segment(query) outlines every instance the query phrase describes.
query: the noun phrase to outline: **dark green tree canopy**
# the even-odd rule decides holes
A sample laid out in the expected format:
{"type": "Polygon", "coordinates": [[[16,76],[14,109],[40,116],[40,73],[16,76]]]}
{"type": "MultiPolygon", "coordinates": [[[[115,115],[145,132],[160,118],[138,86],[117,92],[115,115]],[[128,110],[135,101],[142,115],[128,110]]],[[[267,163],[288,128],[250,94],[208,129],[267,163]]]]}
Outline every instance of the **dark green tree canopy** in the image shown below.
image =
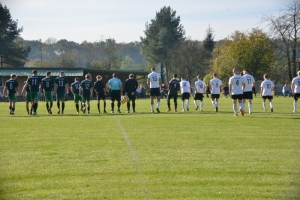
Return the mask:
{"type": "Polygon", "coordinates": [[[29,52],[30,52],[30,47],[24,47],[23,44],[22,40],[18,39],[19,36],[23,29],[16,26],[18,22],[12,19],[8,8],[0,3],[0,64],[2,68],[5,64],[9,66],[19,67],[24,65],[29,52]]]}
{"type": "Polygon", "coordinates": [[[155,19],[151,19],[151,23],[146,23],[146,28],[144,32],[146,37],[141,37],[142,46],[142,50],[147,59],[153,62],[160,62],[166,60],[169,52],[176,43],[184,39],[185,32],[183,27],[180,23],[180,16],[176,16],[176,11],[172,10],[171,7],[163,7],[160,11],[156,13],[155,19]]]}

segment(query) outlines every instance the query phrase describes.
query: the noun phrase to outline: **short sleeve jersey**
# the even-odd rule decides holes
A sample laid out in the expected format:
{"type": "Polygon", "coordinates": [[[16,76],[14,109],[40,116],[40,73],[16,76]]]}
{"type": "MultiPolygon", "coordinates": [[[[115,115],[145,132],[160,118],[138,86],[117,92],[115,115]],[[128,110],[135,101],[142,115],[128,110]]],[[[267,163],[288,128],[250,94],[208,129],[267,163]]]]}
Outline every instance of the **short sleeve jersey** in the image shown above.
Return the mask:
{"type": "Polygon", "coordinates": [[[47,91],[52,91],[53,89],[54,83],[53,79],[52,79],[48,77],[47,77],[43,79],[42,80],[42,85],[44,90],[47,91]]]}
{"type": "Polygon", "coordinates": [[[74,94],[79,94],[79,90],[80,86],[81,83],[78,81],[76,81],[72,83],[71,86],[73,90],[74,94]]]}
{"type": "Polygon", "coordinates": [[[39,92],[39,88],[41,83],[41,79],[37,76],[31,76],[27,81],[30,86],[31,90],[31,92],[39,92]]]}
{"type": "Polygon", "coordinates": [[[127,94],[134,92],[136,92],[137,87],[138,89],[138,84],[137,80],[133,78],[130,78],[126,80],[124,84],[124,90],[122,91],[129,93],[127,94]]]}
{"type": "Polygon", "coordinates": [[[91,94],[90,89],[94,88],[93,87],[93,83],[89,80],[83,80],[80,85],[82,89],[82,96],[87,97],[89,97],[91,94]]]}
{"type": "Polygon", "coordinates": [[[10,79],[11,80],[7,80],[5,84],[6,87],[8,91],[9,96],[10,95],[14,95],[16,92],[16,90],[18,86],[18,82],[16,80],[10,79]]]}
{"type": "Polygon", "coordinates": [[[99,80],[94,83],[94,88],[97,92],[98,93],[104,93],[104,90],[105,86],[103,82],[99,80]]]}
{"type": "Polygon", "coordinates": [[[253,76],[249,74],[246,74],[243,76],[245,80],[245,85],[244,92],[248,92],[252,91],[252,85],[255,81],[254,77],[253,76]]]}
{"type": "Polygon", "coordinates": [[[300,93],[300,76],[296,76],[298,77],[293,78],[292,83],[294,86],[294,93],[300,93]]]}
{"type": "Polygon", "coordinates": [[[190,83],[187,81],[181,81],[180,84],[181,89],[181,93],[190,93],[190,83]]]}
{"type": "Polygon", "coordinates": [[[214,94],[220,94],[220,86],[222,85],[222,81],[221,80],[217,78],[213,78],[210,82],[210,87],[211,85],[212,89],[211,93],[214,94]]]}
{"type": "Polygon", "coordinates": [[[55,83],[57,86],[57,93],[60,94],[65,94],[66,86],[68,83],[68,81],[66,77],[58,77],[55,79],[55,83]]]}
{"type": "Polygon", "coordinates": [[[269,80],[266,80],[262,82],[260,87],[263,88],[262,96],[272,96],[272,88],[274,87],[274,83],[273,82],[269,80]]]}
{"type": "Polygon", "coordinates": [[[159,82],[160,78],[161,78],[160,74],[156,72],[153,72],[148,75],[148,79],[150,80],[150,88],[158,88],[160,87],[159,82]]]}
{"type": "Polygon", "coordinates": [[[174,93],[178,93],[178,92],[180,89],[180,82],[176,79],[172,79],[171,81],[170,79],[169,86],[169,93],[174,94],[174,93]]]}
{"type": "Polygon", "coordinates": [[[200,93],[203,94],[204,93],[204,89],[206,86],[205,82],[201,80],[199,80],[195,82],[195,85],[196,93],[200,93]]]}
{"type": "Polygon", "coordinates": [[[109,80],[108,83],[108,84],[111,88],[111,90],[120,90],[121,88],[122,83],[121,83],[120,79],[117,78],[113,78],[109,80]]]}
{"type": "Polygon", "coordinates": [[[245,83],[245,80],[243,76],[239,75],[235,75],[233,76],[229,79],[229,83],[228,83],[232,89],[231,92],[232,95],[236,95],[243,94],[243,83],[245,83]]]}

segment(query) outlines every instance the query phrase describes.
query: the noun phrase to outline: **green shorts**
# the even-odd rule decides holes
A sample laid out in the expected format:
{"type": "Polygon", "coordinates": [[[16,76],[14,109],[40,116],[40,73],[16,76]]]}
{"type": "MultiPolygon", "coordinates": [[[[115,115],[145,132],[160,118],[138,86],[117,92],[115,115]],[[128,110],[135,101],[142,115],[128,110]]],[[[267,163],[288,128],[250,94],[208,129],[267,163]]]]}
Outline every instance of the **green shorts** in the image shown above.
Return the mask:
{"type": "Polygon", "coordinates": [[[77,103],[80,101],[82,101],[82,99],[80,95],[75,93],[74,96],[74,102],[77,103]]]}
{"type": "Polygon", "coordinates": [[[66,98],[66,94],[62,93],[64,94],[58,93],[56,96],[57,100],[63,100],[63,102],[66,98]]]}
{"type": "Polygon", "coordinates": [[[31,92],[31,99],[34,100],[39,100],[39,92],[31,92]]]}
{"type": "Polygon", "coordinates": [[[90,101],[90,96],[86,97],[82,96],[82,102],[85,103],[86,101],[90,101]]]}
{"type": "Polygon", "coordinates": [[[25,101],[28,102],[32,102],[31,93],[32,92],[26,92],[25,95],[25,101]]]}
{"type": "Polygon", "coordinates": [[[12,94],[14,95],[8,95],[8,100],[12,102],[16,102],[17,100],[16,94],[12,94]]]}
{"type": "Polygon", "coordinates": [[[53,102],[53,100],[52,91],[45,91],[44,93],[45,101],[48,102],[53,102]]]}

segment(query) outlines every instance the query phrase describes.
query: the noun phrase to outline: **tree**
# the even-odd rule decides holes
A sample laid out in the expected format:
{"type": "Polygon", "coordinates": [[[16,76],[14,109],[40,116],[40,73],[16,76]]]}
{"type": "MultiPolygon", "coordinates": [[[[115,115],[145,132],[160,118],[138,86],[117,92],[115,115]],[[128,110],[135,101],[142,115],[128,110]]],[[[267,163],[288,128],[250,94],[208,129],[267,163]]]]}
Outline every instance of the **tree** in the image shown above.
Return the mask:
{"type": "Polygon", "coordinates": [[[166,70],[166,75],[168,80],[169,74],[169,62],[171,52],[174,46],[184,39],[185,32],[183,27],[180,23],[180,16],[176,17],[176,12],[169,7],[164,6],[160,11],[156,13],[155,19],[151,19],[151,23],[146,23],[146,28],[144,32],[146,37],[141,37],[142,51],[146,58],[148,62],[153,63],[163,62],[166,70]]]}
{"type": "Polygon", "coordinates": [[[215,44],[213,32],[212,27],[211,29],[210,25],[206,31],[206,36],[203,42],[203,46],[206,51],[208,52],[208,56],[211,57],[211,53],[212,53],[215,46],[215,44]]]}
{"type": "Polygon", "coordinates": [[[295,0],[292,4],[287,5],[286,9],[282,10],[280,14],[277,16],[271,14],[269,15],[263,15],[262,20],[267,22],[270,29],[270,31],[273,35],[274,39],[283,41],[284,46],[280,45],[277,47],[281,48],[284,52],[289,79],[292,80],[292,79],[296,73],[297,69],[300,70],[297,66],[297,47],[299,42],[300,34],[299,35],[300,27],[300,2],[295,0]]]}
{"type": "Polygon", "coordinates": [[[114,39],[106,39],[106,41],[100,43],[100,46],[103,52],[104,52],[105,58],[104,63],[105,61],[105,68],[108,69],[119,69],[120,67],[120,59],[118,54],[119,52],[120,47],[119,46],[114,39]]]}
{"type": "Polygon", "coordinates": [[[9,66],[19,67],[24,65],[29,52],[30,52],[30,47],[24,47],[23,44],[22,40],[18,38],[23,29],[24,28],[17,28],[17,24],[18,22],[12,19],[9,10],[5,5],[4,8],[1,2],[0,5],[0,67],[3,67],[4,65],[5,64],[9,66]]]}
{"type": "Polygon", "coordinates": [[[274,43],[268,36],[268,35],[261,30],[256,28],[249,33],[245,33],[237,31],[230,36],[230,37],[225,39],[224,43],[219,47],[214,49],[215,55],[212,66],[214,71],[218,73],[219,77],[226,80],[232,75],[231,73],[233,68],[236,68],[240,70],[247,69],[251,72],[253,76],[257,78],[262,76],[265,73],[270,71],[271,66],[274,62],[274,56],[276,47],[274,43]]]}

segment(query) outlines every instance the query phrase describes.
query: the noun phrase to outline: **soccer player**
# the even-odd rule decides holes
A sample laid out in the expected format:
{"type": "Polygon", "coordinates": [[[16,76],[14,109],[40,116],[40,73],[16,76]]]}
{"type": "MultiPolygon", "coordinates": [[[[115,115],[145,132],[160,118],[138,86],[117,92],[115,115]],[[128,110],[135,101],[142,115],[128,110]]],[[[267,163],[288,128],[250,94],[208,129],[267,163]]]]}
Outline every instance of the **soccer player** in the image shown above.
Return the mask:
{"type": "Polygon", "coordinates": [[[92,98],[93,90],[93,84],[90,80],[90,75],[88,74],[85,75],[85,80],[82,81],[80,85],[79,93],[83,94],[82,95],[82,104],[84,114],[86,111],[86,104],[87,102],[87,106],[88,114],[90,114],[90,99],[92,98]]]}
{"type": "Polygon", "coordinates": [[[184,102],[186,99],[186,110],[189,111],[189,101],[191,90],[189,81],[187,81],[185,77],[182,77],[181,79],[180,86],[182,98],[182,112],[185,112],[184,106],[184,102]]]}
{"type": "Polygon", "coordinates": [[[273,111],[273,104],[272,100],[273,98],[272,94],[274,93],[274,84],[270,79],[269,81],[269,77],[268,74],[264,74],[264,81],[262,82],[260,88],[261,86],[260,95],[262,96],[263,102],[263,107],[265,112],[266,110],[266,102],[265,104],[266,99],[268,99],[270,104],[270,109],[272,113],[273,111]]]}
{"type": "Polygon", "coordinates": [[[177,74],[174,74],[173,77],[173,79],[169,81],[169,88],[168,92],[167,101],[168,108],[167,112],[170,112],[171,110],[170,105],[170,101],[172,97],[174,101],[175,112],[177,112],[177,102],[178,92],[180,89],[180,83],[177,79],[177,74]]]}
{"type": "Polygon", "coordinates": [[[94,91],[96,92],[97,96],[98,104],[97,102],[98,113],[100,113],[100,100],[102,97],[104,108],[104,113],[106,113],[106,91],[105,84],[101,81],[102,79],[103,78],[99,75],[97,75],[96,78],[97,80],[94,84],[94,91]]]}
{"type": "Polygon", "coordinates": [[[130,74],[129,77],[130,78],[126,80],[124,84],[123,94],[127,95],[129,100],[127,103],[127,113],[130,113],[130,101],[132,101],[132,108],[134,113],[136,112],[135,109],[136,92],[136,91],[138,87],[138,83],[136,79],[134,79],[134,75],[132,74],[130,74]]]}
{"type": "Polygon", "coordinates": [[[122,84],[121,80],[117,78],[117,74],[115,73],[114,72],[112,76],[113,78],[109,80],[107,84],[111,89],[111,113],[114,113],[114,102],[116,99],[117,103],[118,109],[117,111],[120,113],[121,113],[120,108],[121,104],[122,84]]]}
{"type": "Polygon", "coordinates": [[[9,107],[10,113],[12,115],[14,114],[16,101],[17,99],[16,94],[18,90],[18,82],[16,81],[16,77],[18,77],[14,74],[11,74],[10,79],[6,81],[3,91],[3,96],[6,97],[7,95],[7,90],[8,92],[9,107]]]}
{"type": "Polygon", "coordinates": [[[294,97],[294,101],[293,105],[294,109],[293,112],[296,113],[297,109],[297,103],[298,99],[300,96],[300,71],[298,71],[297,74],[298,76],[294,78],[293,78],[291,86],[292,93],[294,97]]]}
{"type": "Polygon", "coordinates": [[[243,88],[245,88],[245,81],[244,77],[239,74],[237,70],[237,69],[234,68],[232,72],[233,72],[233,76],[229,79],[229,95],[230,95],[232,99],[233,105],[234,116],[238,116],[237,111],[237,106],[236,104],[238,99],[239,105],[239,110],[243,117],[243,115],[244,115],[242,99],[243,99],[243,88]]]}
{"type": "Polygon", "coordinates": [[[253,96],[252,87],[254,87],[255,81],[254,77],[251,75],[250,75],[248,70],[246,69],[244,70],[243,71],[245,82],[245,86],[243,92],[243,111],[245,111],[244,107],[245,105],[246,100],[248,99],[248,106],[249,114],[252,114],[252,102],[253,96]]]}
{"type": "MultiPolygon", "coordinates": [[[[31,92],[30,85],[27,85],[26,89],[24,90],[26,90],[25,97],[26,106],[27,114],[28,114],[32,115],[33,109],[32,107],[33,103],[31,97],[31,92]],[[30,105],[31,108],[29,112],[29,103],[31,103],[31,107],[30,105]]],[[[25,85],[27,81],[25,81],[24,84],[25,85]]]]}
{"type": "Polygon", "coordinates": [[[64,114],[65,103],[66,95],[67,94],[69,93],[69,84],[67,78],[66,79],[65,74],[62,70],[60,73],[60,76],[55,79],[54,84],[54,94],[56,94],[57,105],[58,111],[58,112],[56,113],[61,114],[59,113],[64,114]],[[60,101],[62,104],[62,110],[60,110],[60,101]]]}
{"type": "Polygon", "coordinates": [[[33,106],[33,113],[31,114],[35,115],[37,114],[38,102],[40,94],[39,95],[40,91],[41,80],[37,75],[37,71],[35,70],[32,71],[32,76],[28,78],[28,79],[22,90],[22,93],[23,95],[26,90],[26,88],[29,84],[30,85],[31,93],[31,98],[33,102],[32,108],[33,106]]]}
{"type": "Polygon", "coordinates": [[[210,81],[209,85],[211,93],[211,96],[212,104],[214,107],[216,112],[218,112],[218,100],[220,96],[220,92],[223,92],[221,91],[222,89],[222,82],[221,80],[216,77],[218,77],[216,73],[213,74],[213,79],[211,80],[210,81]]]}
{"type": "Polygon", "coordinates": [[[199,107],[197,101],[198,100],[200,100],[201,104],[200,102],[200,111],[204,110],[203,109],[203,94],[205,90],[206,92],[206,87],[207,87],[204,81],[201,80],[201,76],[199,74],[197,77],[198,80],[195,83],[195,94],[194,103],[196,107],[196,109],[197,111],[199,107]]]}
{"type": "Polygon", "coordinates": [[[155,68],[153,68],[152,67],[151,72],[148,76],[147,83],[150,89],[150,97],[151,111],[153,114],[154,110],[154,99],[156,96],[157,100],[156,109],[159,114],[160,112],[159,108],[160,106],[160,91],[162,83],[161,84],[161,79],[160,74],[155,71],[155,68]]]}
{"type": "MultiPolygon", "coordinates": [[[[74,80],[74,81],[71,85],[70,89],[73,95],[75,105],[77,112],[78,115],[79,113],[79,101],[82,101],[81,97],[79,92],[80,86],[79,78],[77,76],[74,80]]],[[[81,111],[83,112],[82,102],[81,105],[81,111]]]]}
{"type": "Polygon", "coordinates": [[[52,91],[53,93],[54,82],[52,78],[51,77],[51,73],[49,70],[46,74],[46,76],[43,80],[42,78],[42,90],[44,91],[44,95],[46,103],[46,107],[48,114],[52,114],[51,107],[52,109],[53,103],[53,98],[52,91]],[[50,106],[49,104],[50,102],[50,106]]]}

